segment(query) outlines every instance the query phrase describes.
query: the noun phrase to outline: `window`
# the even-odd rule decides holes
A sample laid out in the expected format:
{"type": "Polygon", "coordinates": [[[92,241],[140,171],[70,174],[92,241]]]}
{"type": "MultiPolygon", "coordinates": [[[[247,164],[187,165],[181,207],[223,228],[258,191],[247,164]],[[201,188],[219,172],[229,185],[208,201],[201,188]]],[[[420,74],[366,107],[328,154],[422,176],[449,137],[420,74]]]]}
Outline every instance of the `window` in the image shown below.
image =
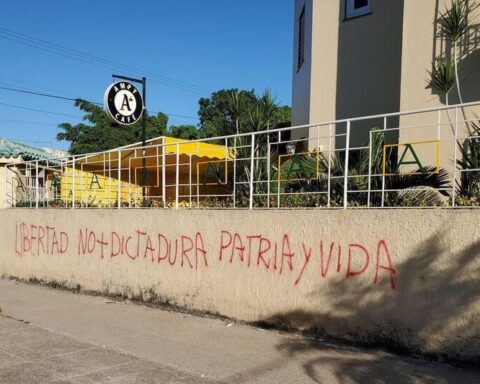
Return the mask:
{"type": "Polygon", "coordinates": [[[348,19],[368,14],[371,12],[371,1],[373,0],[346,0],[345,9],[345,13],[346,19],[348,19]]]}
{"type": "Polygon", "coordinates": [[[304,62],[305,44],[305,6],[304,6],[300,15],[298,23],[298,55],[297,72],[301,67],[304,62]]]}

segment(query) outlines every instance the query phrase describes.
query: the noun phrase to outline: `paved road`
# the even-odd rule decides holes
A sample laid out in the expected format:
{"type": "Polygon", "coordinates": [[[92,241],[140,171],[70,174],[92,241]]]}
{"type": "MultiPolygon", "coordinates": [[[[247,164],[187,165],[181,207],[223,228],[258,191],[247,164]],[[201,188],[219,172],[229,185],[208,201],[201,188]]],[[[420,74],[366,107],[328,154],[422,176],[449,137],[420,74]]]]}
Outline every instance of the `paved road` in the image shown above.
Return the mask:
{"type": "Polygon", "coordinates": [[[203,318],[130,304],[42,287],[0,280],[0,384],[79,383],[163,383],[328,383],[480,383],[480,371],[472,371],[400,357],[381,352],[356,349],[315,342],[303,338],[207,318],[203,318]]]}

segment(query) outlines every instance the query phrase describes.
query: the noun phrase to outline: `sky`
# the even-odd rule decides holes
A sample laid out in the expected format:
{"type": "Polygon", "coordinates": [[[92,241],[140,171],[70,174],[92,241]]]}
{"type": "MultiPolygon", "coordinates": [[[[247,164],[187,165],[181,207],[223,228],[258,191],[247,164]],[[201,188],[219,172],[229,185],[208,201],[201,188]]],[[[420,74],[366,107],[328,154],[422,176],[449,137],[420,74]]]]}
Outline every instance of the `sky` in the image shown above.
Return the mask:
{"type": "Polygon", "coordinates": [[[3,2],[0,17],[0,137],[26,141],[35,146],[66,149],[70,143],[56,141],[57,125],[64,122],[79,123],[82,119],[82,112],[69,100],[57,99],[13,91],[1,88],[20,89],[70,98],[81,98],[102,103],[105,90],[112,81],[112,74],[147,78],[147,108],[150,113],[161,112],[169,114],[169,125],[198,124],[198,100],[202,97],[209,97],[212,92],[225,88],[253,89],[258,93],[271,89],[281,104],[291,105],[291,94],[293,51],[293,0],[81,0],[16,0],[3,2]]]}

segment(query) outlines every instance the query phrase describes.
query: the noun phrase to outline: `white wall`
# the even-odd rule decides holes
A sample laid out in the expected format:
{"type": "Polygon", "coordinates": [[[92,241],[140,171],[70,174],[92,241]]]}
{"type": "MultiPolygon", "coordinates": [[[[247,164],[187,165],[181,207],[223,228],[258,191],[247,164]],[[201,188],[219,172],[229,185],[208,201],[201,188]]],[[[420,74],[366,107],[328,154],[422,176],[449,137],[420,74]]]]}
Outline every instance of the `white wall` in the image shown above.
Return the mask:
{"type": "Polygon", "coordinates": [[[0,273],[27,279],[33,278],[70,285],[79,285],[88,290],[174,304],[192,310],[206,311],[249,322],[266,321],[356,342],[386,344],[421,352],[471,360],[480,358],[480,281],[480,216],[477,210],[420,210],[244,211],[94,210],[8,209],[0,211],[0,273]]]}

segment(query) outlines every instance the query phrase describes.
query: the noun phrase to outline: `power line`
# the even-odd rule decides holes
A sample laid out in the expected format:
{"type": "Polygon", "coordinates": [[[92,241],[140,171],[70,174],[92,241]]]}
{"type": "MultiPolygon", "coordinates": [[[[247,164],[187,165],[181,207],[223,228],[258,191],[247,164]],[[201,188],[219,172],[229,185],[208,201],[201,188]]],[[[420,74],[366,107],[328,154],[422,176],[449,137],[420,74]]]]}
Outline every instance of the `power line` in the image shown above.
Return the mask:
{"type": "Polygon", "coordinates": [[[74,96],[72,93],[66,92],[56,89],[45,87],[40,85],[27,82],[13,78],[2,75],[0,75],[0,78],[7,80],[7,82],[3,81],[1,82],[4,84],[8,86],[19,87],[26,90],[31,90],[31,87],[34,87],[43,91],[53,92],[58,93],[65,96],[74,96]],[[23,86],[25,85],[29,86],[27,87],[23,86]]]}
{"type": "Polygon", "coordinates": [[[32,121],[16,120],[0,119],[0,122],[4,123],[23,124],[29,124],[42,125],[46,125],[53,124],[57,125],[59,123],[56,123],[52,122],[48,123],[37,121],[32,121]]]}
{"type": "MultiPolygon", "coordinates": [[[[73,98],[67,97],[49,94],[45,93],[19,89],[17,88],[13,88],[0,86],[0,89],[10,91],[35,95],[53,98],[58,99],[71,101],[75,101],[77,99],[73,98]]],[[[97,103],[92,103],[95,104],[99,104],[97,103]]]]}
{"type": "Polygon", "coordinates": [[[21,106],[0,102],[0,105],[6,106],[8,107],[37,112],[61,116],[74,118],[79,119],[83,119],[83,117],[60,113],[49,111],[42,110],[28,107],[21,106]]]}
{"type": "Polygon", "coordinates": [[[0,38],[4,39],[44,51],[74,60],[75,60],[106,69],[118,69],[132,73],[142,73],[148,75],[150,79],[160,82],[164,85],[195,93],[208,94],[212,92],[210,89],[184,81],[161,75],[132,66],[122,64],[118,62],[89,54],[82,51],[63,46],[30,36],[16,32],[12,30],[4,28],[0,28],[0,38]]]}
{"type": "MultiPolygon", "coordinates": [[[[29,90],[7,87],[0,86],[0,89],[9,91],[14,92],[29,94],[33,95],[46,97],[63,100],[70,101],[84,100],[91,104],[97,105],[99,106],[103,106],[103,103],[96,102],[90,101],[86,99],[80,98],[73,98],[56,95],[33,91],[29,90]]],[[[197,117],[182,115],[167,113],[162,112],[163,113],[168,116],[181,118],[199,120],[199,118],[197,117]]],[[[159,112],[151,111],[150,113],[154,114],[158,114],[159,112]]]]}

